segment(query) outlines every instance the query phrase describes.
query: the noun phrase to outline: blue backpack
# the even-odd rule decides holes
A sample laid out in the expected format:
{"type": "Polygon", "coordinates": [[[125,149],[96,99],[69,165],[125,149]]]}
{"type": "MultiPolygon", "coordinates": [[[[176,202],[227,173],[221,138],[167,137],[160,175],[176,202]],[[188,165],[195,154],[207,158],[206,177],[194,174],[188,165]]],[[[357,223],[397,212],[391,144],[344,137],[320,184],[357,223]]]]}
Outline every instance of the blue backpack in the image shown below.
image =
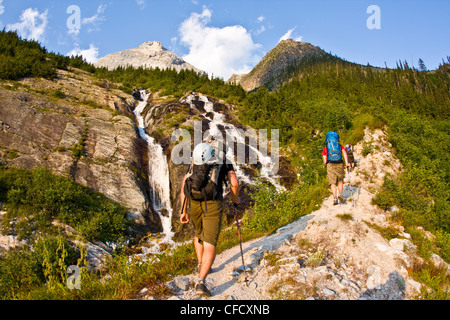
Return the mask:
{"type": "Polygon", "coordinates": [[[342,154],[341,147],[339,141],[339,135],[335,132],[330,132],[326,135],[327,157],[327,162],[334,163],[342,163],[343,159],[342,158],[342,154]]]}

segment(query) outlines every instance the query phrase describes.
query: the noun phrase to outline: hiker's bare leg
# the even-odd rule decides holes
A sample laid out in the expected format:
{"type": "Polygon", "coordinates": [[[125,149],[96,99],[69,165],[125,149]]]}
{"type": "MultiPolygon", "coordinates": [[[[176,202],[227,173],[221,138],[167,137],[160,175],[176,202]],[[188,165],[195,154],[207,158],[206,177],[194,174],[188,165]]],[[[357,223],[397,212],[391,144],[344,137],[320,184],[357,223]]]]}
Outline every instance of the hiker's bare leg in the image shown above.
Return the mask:
{"type": "Polygon", "coordinates": [[[331,191],[334,197],[337,197],[337,191],[336,186],[335,184],[331,184],[330,189],[331,187],[331,191]]]}
{"type": "Polygon", "coordinates": [[[199,241],[198,237],[194,237],[194,245],[198,261],[199,264],[203,263],[202,262],[204,248],[203,243],[199,243],[199,241]]]}
{"type": "Polygon", "coordinates": [[[203,253],[199,275],[200,280],[201,279],[205,279],[209,272],[215,259],[216,253],[215,246],[206,242],[203,242],[203,253]]]}
{"type": "Polygon", "coordinates": [[[342,195],[343,189],[343,181],[339,181],[338,184],[338,186],[339,194],[342,195]]]}

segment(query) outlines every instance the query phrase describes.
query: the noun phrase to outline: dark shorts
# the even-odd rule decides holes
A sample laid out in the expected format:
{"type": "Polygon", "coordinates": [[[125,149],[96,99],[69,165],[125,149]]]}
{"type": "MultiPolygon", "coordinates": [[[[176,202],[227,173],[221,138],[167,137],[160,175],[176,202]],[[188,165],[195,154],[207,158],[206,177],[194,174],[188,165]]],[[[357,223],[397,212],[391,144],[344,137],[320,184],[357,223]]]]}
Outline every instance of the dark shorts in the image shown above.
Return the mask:
{"type": "Polygon", "coordinates": [[[344,164],[342,163],[327,163],[327,173],[328,181],[329,185],[335,184],[336,185],[340,182],[344,180],[345,175],[344,164]]]}
{"type": "Polygon", "coordinates": [[[354,163],[354,155],[352,154],[348,154],[348,162],[350,163],[354,163]]]}
{"type": "Polygon", "coordinates": [[[195,236],[199,238],[200,240],[210,244],[216,246],[220,231],[222,218],[223,209],[223,205],[222,201],[216,200],[214,201],[207,201],[207,214],[205,207],[205,202],[191,201],[191,218],[193,221],[195,229],[195,236]]]}

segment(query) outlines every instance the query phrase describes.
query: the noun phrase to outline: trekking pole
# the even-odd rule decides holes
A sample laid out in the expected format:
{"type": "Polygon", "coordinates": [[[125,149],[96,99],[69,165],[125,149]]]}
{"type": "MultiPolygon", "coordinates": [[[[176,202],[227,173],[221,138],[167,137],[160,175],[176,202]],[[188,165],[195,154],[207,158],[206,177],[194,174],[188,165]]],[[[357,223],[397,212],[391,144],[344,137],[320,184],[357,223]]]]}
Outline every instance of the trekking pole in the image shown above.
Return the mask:
{"type": "Polygon", "coordinates": [[[349,188],[350,195],[352,202],[352,207],[355,208],[355,202],[353,198],[353,190],[351,186],[351,184],[350,171],[348,167],[347,166],[348,179],[349,183],[348,181],[348,190],[349,188]]]}
{"type": "Polygon", "coordinates": [[[240,245],[240,250],[242,262],[244,272],[245,276],[245,280],[244,280],[248,288],[248,279],[245,265],[244,261],[242,245],[240,229],[238,218],[237,209],[237,204],[234,204],[234,209],[236,218],[236,222],[237,226],[238,234],[240,245]]]}
{"type": "Polygon", "coordinates": [[[351,187],[350,172],[349,168],[347,166],[347,170],[349,182],[348,186],[349,184],[349,187],[351,187]]]}

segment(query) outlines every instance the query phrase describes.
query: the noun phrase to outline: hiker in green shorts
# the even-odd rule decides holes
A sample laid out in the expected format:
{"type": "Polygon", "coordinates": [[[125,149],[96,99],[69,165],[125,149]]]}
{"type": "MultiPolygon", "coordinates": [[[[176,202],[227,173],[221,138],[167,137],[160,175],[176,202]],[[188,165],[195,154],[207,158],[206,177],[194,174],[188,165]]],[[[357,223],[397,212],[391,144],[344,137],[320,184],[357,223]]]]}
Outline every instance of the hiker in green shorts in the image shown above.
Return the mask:
{"type": "Polygon", "coordinates": [[[335,132],[329,132],[326,137],[326,145],[322,152],[323,162],[327,169],[327,175],[330,188],[334,198],[333,201],[333,205],[337,205],[339,202],[344,203],[347,201],[342,196],[343,186],[343,182],[345,175],[344,164],[343,160],[345,160],[345,164],[347,168],[350,167],[346,150],[339,142],[339,135],[335,132]]]}
{"type": "Polygon", "coordinates": [[[239,205],[239,199],[238,195],[239,185],[233,166],[230,164],[207,164],[215,153],[214,149],[206,143],[201,143],[194,149],[193,160],[190,170],[185,176],[182,183],[180,200],[182,205],[182,214],[179,221],[183,224],[187,224],[192,219],[195,229],[194,245],[199,265],[199,271],[198,280],[195,286],[197,294],[201,296],[212,296],[205,284],[206,277],[210,271],[216,255],[216,246],[220,231],[223,211],[223,184],[226,178],[230,185],[232,202],[239,205]],[[191,218],[187,212],[187,207],[190,207],[191,218]],[[200,190],[199,195],[196,200],[196,190],[200,190]],[[195,187],[197,183],[203,187],[203,189],[195,187]],[[214,190],[209,190],[209,186],[214,187],[214,190]],[[202,171],[205,168],[205,173],[203,178],[202,171]],[[197,180],[202,180],[200,184],[197,180]]]}

